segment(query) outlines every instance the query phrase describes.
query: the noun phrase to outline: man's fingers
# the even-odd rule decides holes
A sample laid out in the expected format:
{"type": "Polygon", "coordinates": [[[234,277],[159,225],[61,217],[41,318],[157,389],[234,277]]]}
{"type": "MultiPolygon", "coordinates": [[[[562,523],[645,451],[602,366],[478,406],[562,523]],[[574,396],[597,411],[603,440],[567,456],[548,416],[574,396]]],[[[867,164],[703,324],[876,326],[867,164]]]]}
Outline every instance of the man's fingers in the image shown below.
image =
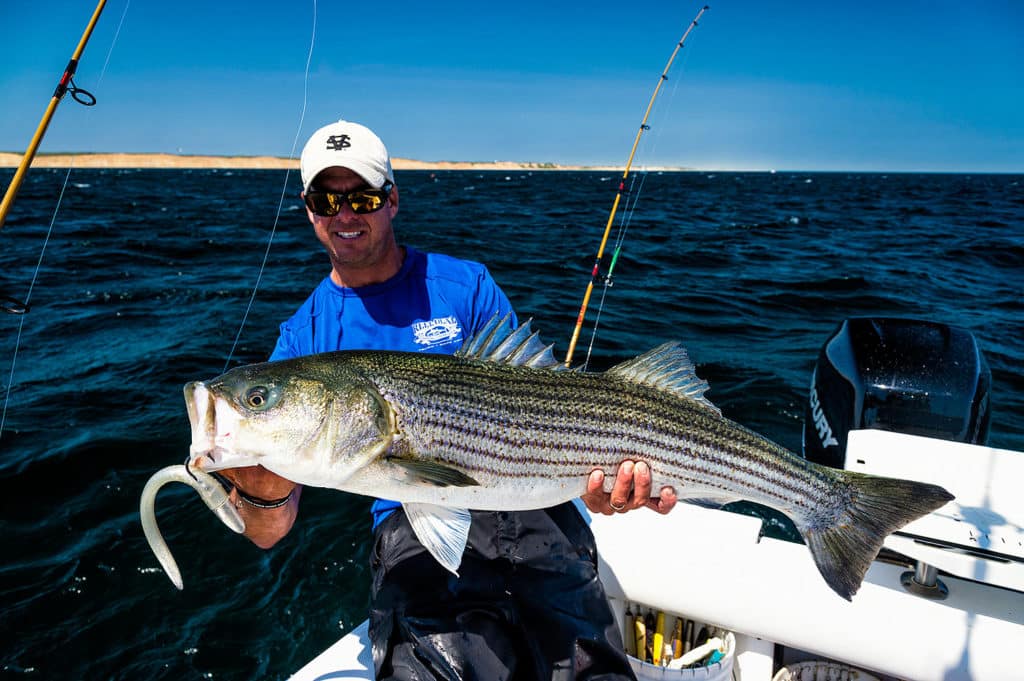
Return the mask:
{"type": "Polygon", "coordinates": [[[666,514],[674,507],[677,501],[674,489],[668,486],[661,489],[658,496],[652,496],[652,472],[645,462],[622,461],[618,469],[610,492],[604,492],[605,474],[601,469],[595,469],[588,477],[586,492],[581,498],[591,512],[609,515],[640,508],[645,506],[661,514],[666,514]]]}
{"type": "Polygon", "coordinates": [[[634,463],[631,461],[625,461],[619,467],[609,500],[609,505],[613,511],[621,511],[625,510],[631,499],[631,492],[633,487],[634,469],[634,463]]]}
{"type": "Polygon", "coordinates": [[[652,484],[650,469],[646,463],[638,461],[635,465],[633,475],[633,501],[635,506],[638,507],[646,504],[647,500],[651,498],[652,484]]]}
{"type": "Polygon", "coordinates": [[[593,513],[600,513],[609,516],[612,512],[608,506],[607,499],[609,495],[603,491],[603,487],[605,475],[601,469],[596,469],[590,473],[587,483],[587,492],[580,496],[586,507],[593,513]]]}
{"type": "Polygon", "coordinates": [[[677,497],[673,487],[667,486],[662,488],[658,497],[650,498],[645,505],[652,510],[660,514],[668,514],[677,503],[677,497]]]}
{"type": "Polygon", "coordinates": [[[296,487],[295,483],[258,465],[225,469],[220,472],[232,485],[251,496],[264,499],[276,499],[286,496],[296,487]]]}

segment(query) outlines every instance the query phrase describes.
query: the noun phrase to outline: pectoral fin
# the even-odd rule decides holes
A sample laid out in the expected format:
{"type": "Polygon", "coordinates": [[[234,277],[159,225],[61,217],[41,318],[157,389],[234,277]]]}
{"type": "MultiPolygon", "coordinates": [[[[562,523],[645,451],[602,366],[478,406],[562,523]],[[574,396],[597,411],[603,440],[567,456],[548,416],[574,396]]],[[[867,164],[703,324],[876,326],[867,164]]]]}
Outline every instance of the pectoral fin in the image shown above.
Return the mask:
{"type": "Polygon", "coordinates": [[[422,503],[405,503],[403,507],[417,538],[434,558],[446,569],[456,575],[466,546],[471,522],[470,512],[466,509],[458,509],[422,503]]]}
{"type": "Polygon", "coordinates": [[[418,459],[412,459],[397,457],[388,457],[387,462],[400,466],[406,470],[414,482],[420,482],[431,485],[442,487],[452,486],[457,487],[476,486],[480,485],[476,480],[461,471],[435,462],[418,459]]]}

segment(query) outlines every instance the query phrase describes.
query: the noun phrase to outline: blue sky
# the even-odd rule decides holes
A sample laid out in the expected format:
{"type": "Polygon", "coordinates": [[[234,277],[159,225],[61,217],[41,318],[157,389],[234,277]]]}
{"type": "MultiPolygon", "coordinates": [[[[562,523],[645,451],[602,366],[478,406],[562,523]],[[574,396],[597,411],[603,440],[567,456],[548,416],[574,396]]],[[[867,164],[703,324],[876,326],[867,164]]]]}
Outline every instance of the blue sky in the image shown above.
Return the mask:
{"type": "MultiPolygon", "coordinates": [[[[291,153],[305,102],[302,138],[321,124],[342,117],[368,124],[383,137],[394,156],[427,160],[502,160],[589,164],[624,164],[652,90],[675,44],[702,4],[698,2],[419,2],[356,3],[319,0],[315,38],[307,92],[303,78],[313,29],[313,0],[198,1],[110,0],[84,56],[75,81],[98,96],[99,105],[89,110],[68,99],[60,105],[41,152],[128,151],[287,156],[291,153]]],[[[714,1],[678,58],[652,116],[634,167],[668,165],[717,169],[1024,171],[1024,1],[766,2],[714,1]]],[[[0,3],[0,150],[23,150],[94,7],[92,0],[5,0],[0,3]]]]}

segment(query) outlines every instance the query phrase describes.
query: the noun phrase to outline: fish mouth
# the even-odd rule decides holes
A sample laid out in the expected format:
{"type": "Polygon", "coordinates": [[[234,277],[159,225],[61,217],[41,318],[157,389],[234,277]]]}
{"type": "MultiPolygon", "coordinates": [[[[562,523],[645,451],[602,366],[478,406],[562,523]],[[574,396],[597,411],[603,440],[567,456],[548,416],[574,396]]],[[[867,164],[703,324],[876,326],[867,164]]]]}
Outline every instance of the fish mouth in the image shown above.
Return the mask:
{"type": "Polygon", "coordinates": [[[226,462],[234,453],[231,447],[225,445],[234,440],[231,433],[219,433],[218,428],[217,401],[205,383],[197,380],[187,384],[184,389],[185,398],[192,435],[192,440],[189,450],[190,465],[200,470],[213,471],[231,467],[226,462]]]}
{"type": "Polygon", "coordinates": [[[185,400],[191,427],[192,440],[189,449],[189,467],[208,472],[258,464],[259,452],[249,452],[241,443],[244,426],[229,400],[221,394],[216,381],[209,384],[199,381],[187,383],[184,389],[185,400]]]}

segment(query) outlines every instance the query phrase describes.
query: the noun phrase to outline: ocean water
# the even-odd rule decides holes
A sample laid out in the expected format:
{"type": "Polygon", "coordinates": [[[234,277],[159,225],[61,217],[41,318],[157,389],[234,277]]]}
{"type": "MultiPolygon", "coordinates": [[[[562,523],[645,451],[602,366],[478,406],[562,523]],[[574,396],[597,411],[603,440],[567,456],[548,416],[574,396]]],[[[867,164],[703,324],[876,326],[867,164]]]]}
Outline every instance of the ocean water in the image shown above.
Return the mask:
{"type": "MultiPolygon", "coordinates": [[[[278,323],[289,316],[327,271],[327,262],[300,208],[298,175],[275,171],[73,170],[54,219],[65,171],[32,170],[0,236],[0,294],[25,300],[51,218],[54,224],[26,315],[0,314],[0,398],[10,389],[0,441],[0,528],[5,542],[0,567],[0,668],[4,677],[105,679],[284,678],[365,618],[370,501],[338,492],[307,489],[296,529],[272,551],[262,551],[220,525],[190,489],[169,485],[157,500],[159,522],[183,572],[185,591],[174,590],[146,545],[138,519],[139,493],[152,472],[185,459],[190,435],[181,390],[188,380],[209,378],[223,371],[257,279],[260,285],[230,365],[265,359],[273,345],[278,323]],[[259,271],[280,200],[283,204],[265,271],[259,271]]],[[[596,289],[588,321],[606,291],[591,367],[599,370],[667,340],[682,340],[711,389],[707,396],[729,416],[798,452],[811,369],[824,339],[843,318],[865,315],[911,317],[955,324],[974,332],[993,372],[991,445],[1024,451],[1024,176],[809,173],[638,173],[632,196],[637,197],[611,287],[596,289]]],[[[397,173],[402,207],[396,223],[402,242],[485,262],[523,316],[564,354],[619,176],[596,172],[404,172],[397,173]]],[[[785,524],[769,516],[775,532],[786,534],[785,524]]],[[[586,352],[589,336],[585,332],[576,359],[586,352]]]]}

